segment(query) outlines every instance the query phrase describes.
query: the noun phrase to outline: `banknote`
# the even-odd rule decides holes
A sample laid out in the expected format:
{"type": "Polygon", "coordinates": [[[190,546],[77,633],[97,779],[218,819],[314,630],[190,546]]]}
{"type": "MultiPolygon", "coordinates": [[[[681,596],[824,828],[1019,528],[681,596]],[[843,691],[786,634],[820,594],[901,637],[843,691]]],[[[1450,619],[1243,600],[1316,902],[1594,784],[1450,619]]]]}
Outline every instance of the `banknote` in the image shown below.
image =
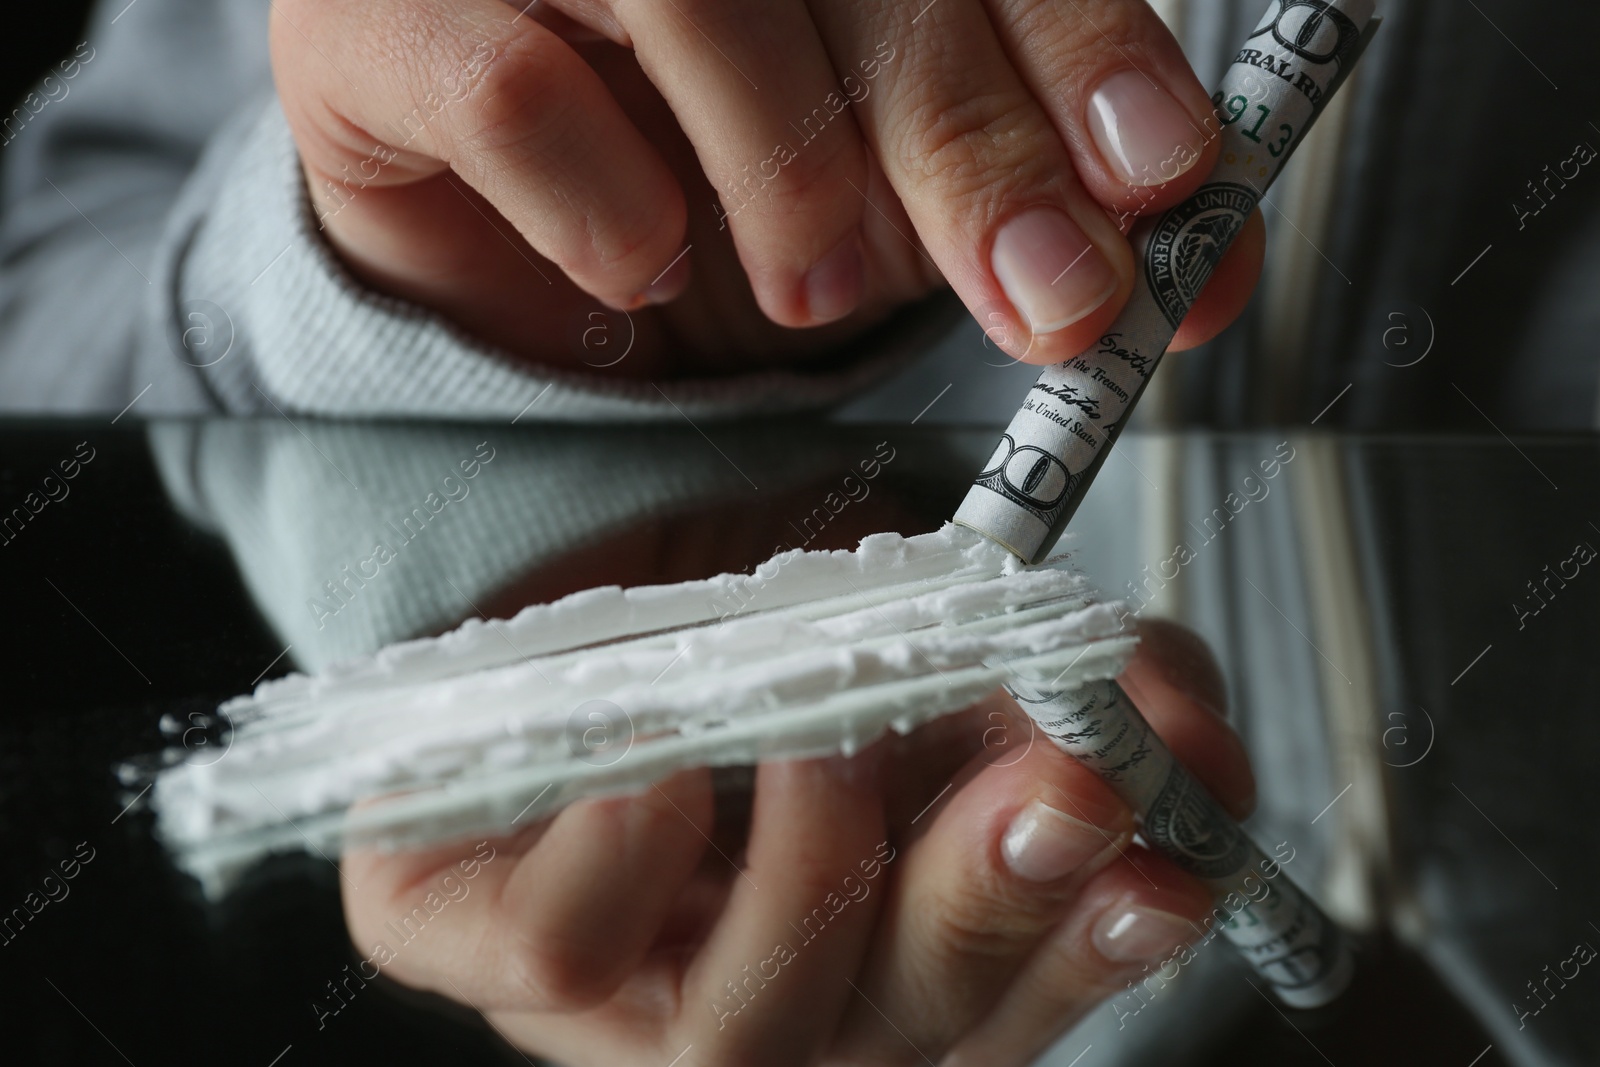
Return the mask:
{"type": "Polygon", "coordinates": [[[1013,681],[1006,688],[1044,733],[1062,749],[1098,773],[1139,816],[1142,836],[1152,847],[1209,885],[1217,906],[1196,933],[1197,941],[1220,932],[1286,1003],[1298,1007],[1315,1007],[1330,1002],[1348,985],[1354,965],[1344,934],[1282,871],[1282,859],[1268,857],[1175,757],[1116,682],[1105,680],[1062,691],[1041,690],[1013,681]]]}
{"type": "Polygon", "coordinates": [[[1040,562],[1059,538],[1183,320],[1222,257],[1286,161],[1360,54],[1375,0],[1276,0],[1235,56],[1212,100],[1217,108],[1204,133],[1219,142],[1218,162],[1205,184],[1186,201],[1157,216],[1139,222],[1130,236],[1140,274],[1125,308],[1091,349],[1043,371],[959,508],[954,519],[994,539],[1028,562],[1040,562]]]}

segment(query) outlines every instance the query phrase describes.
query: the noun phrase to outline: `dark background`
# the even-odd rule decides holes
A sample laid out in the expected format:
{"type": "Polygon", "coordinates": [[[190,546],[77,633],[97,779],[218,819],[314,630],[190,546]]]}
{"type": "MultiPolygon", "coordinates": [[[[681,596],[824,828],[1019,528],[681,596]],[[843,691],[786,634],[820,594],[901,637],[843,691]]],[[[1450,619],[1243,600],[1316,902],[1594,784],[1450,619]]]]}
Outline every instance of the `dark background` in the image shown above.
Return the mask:
{"type": "MultiPolygon", "coordinates": [[[[96,453],[73,480],[67,499],[48,504],[0,550],[0,600],[8,609],[0,675],[0,919],[12,915],[75,850],[95,850],[60,898],[0,938],[0,995],[14,1024],[0,1041],[0,1064],[223,1063],[282,1067],[315,1063],[523,1063],[472,1012],[378,978],[320,1025],[314,1001],[331,1007],[328,989],[357,958],[344,931],[335,869],[318,857],[283,857],[261,868],[221,906],[208,905],[165,856],[142,805],[125,809],[144,783],[121,783],[112,768],[177,742],[157,726],[165,715],[181,730],[262,676],[286,673],[281,642],[259,617],[224,545],[175,514],[152,465],[143,428],[130,419],[119,425],[64,422],[0,423],[0,514],[5,514],[85,441],[96,453]]],[[[1416,955],[1382,938],[1367,945],[1356,988],[1332,1008],[1287,1018],[1265,1000],[1252,1004],[1207,1054],[1207,1063],[1323,1064],[1467,1063],[1490,1043],[1481,1026],[1416,955]]],[[[1593,452],[1544,454],[1530,443],[1543,467],[1588,500],[1595,491],[1593,452]]],[[[1454,486],[1444,505],[1472,495],[1447,477],[1400,488],[1442,523],[1451,510],[1419,490],[1454,486]]],[[[1487,863],[1506,863],[1498,842],[1468,837],[1464,852],[1487,863]]],[[[1549,868],[1555,877],[1581,885],[1582,855],[1569,853],[1549,868]]],[[[905,450],[939,457],[939,432],[908,433],[905,450]]],[[[1463,478],[1483,464],[1461,464],[1439,449],[1445,474],[1463,478]]],[[[1456,884],[1486,885],[1496,879],[1468,864],[1456,884]]],[[[1510,660],[1480,667],[1485,678],[1498,669],[1515,686],[1510,660]]],[[[1502,751],[1497,762],[1514,777],[1529,771],[1502,751]]],[[[1582,671],[1564,681],[1591,692],[1595,681],[1582,671]]],[[[1424,646],[1407,652],[1425,665],[1440,658],[1424,646]]],[[[1500,967],[1510,973],[1537,972],[1519,958],[1500,967]]],[[[1596,632],[1586,615],[1571,626],[1574,635],[1596,632]]],[[[1478,710],[1493,721],[1503,691],[1478,710]]],[[[1476,447],[1504,451],[1503,463],[1521,463],[1497,441],[1476,447]]],[[[1504,1067],[1497,1048],[1475,1067],[1504,1067]]],[[[1431,618],[1412,628],[1427,636],[1441,629],[1431,618]]],[[[1575,667],[1593,668],[1593,660],[1567,655],[1575,667]]],[[[1471,547],[1458,542],[1453,567],[1471,547]]],[[[1392,446],[1378,469],[1395,466],[1392,446]]],[[[1444,865],[1464,849],[1445,847],[1444,865]]]]}
{"type": "Polygon", "coordinates": [[[3,114],[7,114],[48,67],[71,52],[85,38],[84,30],[92,0],[52,0],[48,3],[27,4],[25,16],[17,5],[8,11],[7,32],[0,34],[0,101],[4,102],[3,114]]]}
{"type": "Polygon", "coordinates": [[[319,1031],[312,1003],[355,957],[344,932],[335,870],[318,860],[283,860],[221,908],[204,905],[192,883],[173,868],[151,833],[153,817],[141,807],[118,814],[143,784],[123,787],[112,766],[175,742],[156,727],[164,713],[183,723],[249,686],[283,648],[254,610],[225,547],[172,513],[137,423],[108,429],[103,421],[90,425],[51,423],[0,428],[0,502],[7,513],[84,440],[96,451],[63,501],[50,503],[0,550],[0,603],[7,605],[0,746],[0,918],[11,915],[84,842],[95,852],[67,885],[67,894],[0,938],[0,986],[10,1027],[0,1043],[3,1064],[227,1063],[265,1067],[289,1045],[297,1046],[281,1063],[501,1062],[509,1053],[471,1013],[378,980],[319,1031]],[[417,1011],[419,1001],[436,1002],[437,1011],[417,1011]]]}

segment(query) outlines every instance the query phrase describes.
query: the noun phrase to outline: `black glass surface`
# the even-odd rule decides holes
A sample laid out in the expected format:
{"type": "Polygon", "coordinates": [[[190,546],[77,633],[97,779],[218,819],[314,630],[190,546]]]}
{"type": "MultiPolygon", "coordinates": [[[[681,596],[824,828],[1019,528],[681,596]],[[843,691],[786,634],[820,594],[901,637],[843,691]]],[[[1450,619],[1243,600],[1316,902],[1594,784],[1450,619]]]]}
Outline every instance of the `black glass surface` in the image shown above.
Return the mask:
{"type": "MultiPolygon", "coordinates": [[[[340,514],[399,515],[480,439],[497,455],[448,519],[470,543],[508,549],[490,595],[419,612],[420,631],[383,614],[431,557],[386,578],[396,589],[351,599],[351,613],[377,641],[444,629],[482,609],[493,616],[597,584],[672,581],[753,567],[778,547],[844,547],[873,530],[929,531],[951,513],[998,431],[780,423],[652,430],[253,422],[146,425],[12,421],[0,436],[0,581],[7,613],[0,723],[0,913],[12,917],[0,938],[8,1020],[4,1063],[212,1063],[523,1062],[471,1012],[380,979],[335,1017],[320,1019],[313,1003],[356,957],[346,941],[334,868],[315,855],[274,859],[222,904],[209,904],[165,856],[139,794],[113,770],[167,748],[225,750],[227,735],[210,713],[258,681],[360,646],[353,637],[317,646],[316,611],[261,592],[342,556],[340,514]],[[895,452],[866,497],[818,517],[817,506],[882,441],[895,452]]],[[[1600,945],[1593,891],[1600,670],[1600,566],[1572,564],[1576,544],[1600,545],[1600,448],[1594,439],[1301,437],[1331,461],[1292,472],[1301,482],[1322,478],[1347,513],[1353,565],[1337,564],[1375,653],[1369,733],[1381,740],[1378,802],[1390,843],[1370,882],[1378,914],[1355,990],[1330,1010],[1286,1016],[1263,999],[1197,1050],[1182,1031],[1164,1035],[1194,1063],[1600,1063],[1600,979],[1583,970],[1524,1021],[1537,1034],[1511,1059],[1500,1036],[1576,941],[1600,945]]],[[[1240,728],[1287,710],[1249,705],[1250,680],[1283,668],[1252,653],[1253,631],[1228,605],[1253,597],[1290,605],[1278,585],[1241,582],[1250,549],[1242,542],[1223,555],[1199,628],[1217,646],[1239,699],[1240,728]]],[[[1266,452],[1282,435],[1178,438],[1184,453],[1221,463],[1266,452]]],[[[1285,575],[1330,564],[1311,556],[1279,568],[1285,575]]],[[[1098,486],[1083,510],[1119,506],[1098,486]]],[[[1098,574],[1114,593],[1136,572],[1098,574]]],[[[1281,626],[1305,631],[1309,619],[1283,610],[1281,626]]]]}

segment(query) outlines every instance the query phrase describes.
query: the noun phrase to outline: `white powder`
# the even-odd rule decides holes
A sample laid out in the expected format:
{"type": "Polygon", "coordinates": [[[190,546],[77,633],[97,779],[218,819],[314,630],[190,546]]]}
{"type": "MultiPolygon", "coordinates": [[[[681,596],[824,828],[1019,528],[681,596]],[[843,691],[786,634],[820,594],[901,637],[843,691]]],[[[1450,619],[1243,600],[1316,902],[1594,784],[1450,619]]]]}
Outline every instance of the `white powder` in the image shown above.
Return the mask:
{"type": "Polygon", "coordinates": [[[865,538],[855,551],[782,553],[747,575],[728,575],[670,586],[592,589],[494,623],[474,620],[440,637],[404,642],[311,676],[289,675],[223,705],[235,728],[228,753],[177,764],[161,773],[151,794],[162,834],[212,893],[265,852],[314,846],[330,854],[349,840],[397,847],[527,824],[582,796],[638,789],[684,768],[852,752],[892,729],[905,732],[941,714],[964,708],[1008,680],[1061,690],[1119,673],[1132,646],[1111,605],[1090,605],[1084,580],[1072,571],[1022,567],[1010,553],[965,528],[948,525],[936,533],[908,538],[886,533],[865,538]]]}

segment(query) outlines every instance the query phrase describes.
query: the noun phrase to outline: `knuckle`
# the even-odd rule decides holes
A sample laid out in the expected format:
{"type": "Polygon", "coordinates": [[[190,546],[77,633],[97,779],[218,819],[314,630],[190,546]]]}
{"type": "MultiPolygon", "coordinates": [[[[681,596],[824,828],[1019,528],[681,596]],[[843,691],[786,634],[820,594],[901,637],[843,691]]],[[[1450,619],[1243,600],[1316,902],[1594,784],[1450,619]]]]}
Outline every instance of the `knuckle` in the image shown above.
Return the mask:
{"type": "Polygon", "coordinates": [[[1031,114],[1032,103],[1004,91],[958,98],[938,94],[909,114],[896,153],[899,168],[948,194],[970,197],[991,186],[999,175],[1009,176],[1028,164],[1028,158],[1035,155],[1037,126],[1031,114]]]}
{"type": "Polygon", "coordinates": [[[1032,908],[1010,898],[997,888],[966,881],[946,893],[927,914],[925,933],[939,956],[953,962],[985,958],[1007,958],[1039,932],[1039,924],[1032,908]]]}
{"type": "Polygon", "coordinates": [[[1023,20],[1041,31],[1050,31],[1043,36],[1054,46],[1081,60],[1084,55],[1116,54],[1116,49],[1139,39],[1143,29],[1159,21],[1146,4],[1130,4],[1122,0],[1077,0],[1070,15],[1062,16],[1058,7],[1047,0],[1028,0],[1023,20]]]}
{"type": "Polygon", "coordinates": [[[1062,86],[1069,94],[1085,91],[1114,69],[1130,66],[1148,71],[1164,57],[1170,57],[1170,32],[1147,4],[1113,0],[1077,0],[1065,10],[1054,0],[1010,0],[1006,32],[1010,39],[1025,43],[1029,63],[1050,84],[1062,86]]]}
{"type": "Polygon", "coordinates": [[[605,976],[599,973],[590,956],[574,943],[548,935],[536,938],[520,933],[507,950],[507,981],[511,995],[522,1008],[563,1013],[583,1010],[604,1000],[608,992],[604,983],[605,976]]]}
{"type": "Polygon", "coordinates": [[[775,164],[778,172],[772,176],[774,212],[782,215],[797,216],[823,205],[830,211],[836,210],[841,194],[851,196],[844,184],[846,177],[861,187],[865,178],[865,156],[855,130],[848,120],[835,119],[835,128],[795,149],[784,143],[759,165],[758,172],[764,179],[775,164]]]}
{"type": "Polygon", "coordinates": [[[469,96],[460,135],[461,146],[513,165],[533,159],[560,158],[578,147],[581,123],[575,120],[579,96],[573,70],[539,38],[523,32],[494,43],[485,55],[469,96]]]}
{"type": "Polygon", "coordinates": [[[592,230],[599,271],[614,273],[620,277],[638,277],[647,282],[666,268],[678,254],[687,224],[687,209],[682,196],[674,187],[647,203],[620,205],[614,216],[606,218],[603,228],[595,224],[592,230]]]}
{"type": "Polygon", "coordinates": [[[674,258],[688,219],[681,188],[670,182],[653,188],[647,196],[617,197],[616,182],[605,180],[579,188],[573,184],[583,162],[594,160],[594,118],[586,112],[594,101],[585,80],[593,76],[581,62],[533,33],[513,33],[482,50],[481,66],[460,106],[463,113],[443,154],[479,187],[500,187],[520,198],[533,180],[542,188],[535,200],[546,202],[555,191],[566,189],[570,208],[590,197],[589,210],[539,211],[527,216],[548,243],[540,248],[564,268],[594,280],[604,275],[623,291],[650,279],[674,258]]]}
{"type": "Polygon", "coordinates": [[[1124,0],[1074,0],[1070,10],[1065,12],[1051,0],[1021,0],[1016,24],[1025,29],[1036,29],[1044,36],[1078,56],[1116,55],[1118,48],[1140,43],[1148,31],[1164,25],[1147,3],[1129,3],[1124,0]]]}

